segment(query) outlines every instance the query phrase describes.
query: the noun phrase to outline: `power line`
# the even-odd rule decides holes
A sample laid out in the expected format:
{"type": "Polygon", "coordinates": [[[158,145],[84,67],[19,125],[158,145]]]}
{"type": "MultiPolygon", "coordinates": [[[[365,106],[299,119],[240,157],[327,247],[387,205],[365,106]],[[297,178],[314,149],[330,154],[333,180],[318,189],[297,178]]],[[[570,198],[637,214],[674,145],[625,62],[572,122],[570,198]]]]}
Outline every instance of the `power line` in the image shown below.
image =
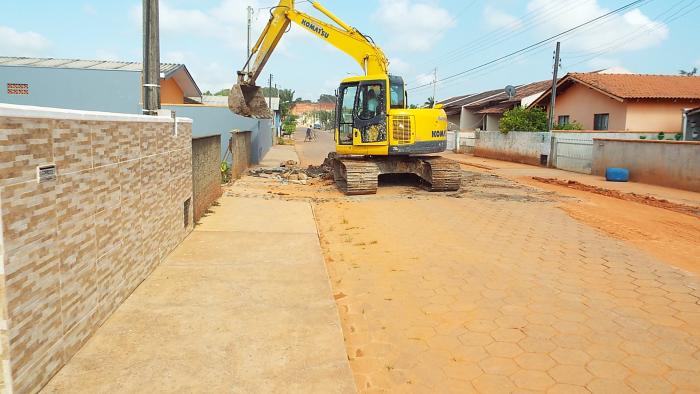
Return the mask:
{"type": "MultiPolygon", "coordinates": [[[[652,29],[640,28],[641,31],[637,31],[636,34],[631,34],[621,38],[610,45],[605,46],[605,49],[596,52],[580,61],[572,64],[567,67],[568,68],[581,64],[598,57],[603,54],[619,48],[628,43],[630,39],[644,34],[648,34],[660,28],[659,26],[652,29]]],[[[690,14],[694,11],[700,8],[700,4],[689,9],[689,7],[695,4],[696,0],[694,0],[661,21],[667,24],[674,22],[674,21],[690,14]]],[[[660,16],[668,12],[675,7],[679,3],[677,3],[666,11],[659,15],[660,16]]]]}
{"type": "MultiPolygon", "coordinates": [[[[507,54],[498,58],[463,71],[448,76],[437,82],[443,82],[482,68],[508,58],[545,44],[555,39],[586,26],[615,14],[649,0],[636,0],[607,13],[587,21],[564,31],[525,47],[507,54]]],[[[426,86],[424,85],[409,89],[407,90],[414,90],[426,86]]]]}

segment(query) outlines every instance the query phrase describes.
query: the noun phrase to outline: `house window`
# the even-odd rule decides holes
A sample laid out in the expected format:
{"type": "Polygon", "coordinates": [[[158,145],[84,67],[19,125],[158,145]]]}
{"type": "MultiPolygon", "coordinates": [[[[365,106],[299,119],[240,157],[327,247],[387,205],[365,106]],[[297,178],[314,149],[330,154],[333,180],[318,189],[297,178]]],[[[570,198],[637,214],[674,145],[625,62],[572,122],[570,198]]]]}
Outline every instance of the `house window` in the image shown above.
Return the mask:
{"type": "Polygon", "coordinates": [[[28,95],[29,93],[29,84],[23,83],[7,83],[7,94],[10,95],[28,95]]]}
{"type": "Polygon", "coordinates": [[[559,116],[558,117],[558,125],[566,125],[570,123],[570,116],[568,115],[561,115],[559,116]]]}
{"type": "Polygon", "coordinates": [[[594,130],[608,130],[609,114],[605,113],[607,114],[595,114],[594,117],[594,130]]]}

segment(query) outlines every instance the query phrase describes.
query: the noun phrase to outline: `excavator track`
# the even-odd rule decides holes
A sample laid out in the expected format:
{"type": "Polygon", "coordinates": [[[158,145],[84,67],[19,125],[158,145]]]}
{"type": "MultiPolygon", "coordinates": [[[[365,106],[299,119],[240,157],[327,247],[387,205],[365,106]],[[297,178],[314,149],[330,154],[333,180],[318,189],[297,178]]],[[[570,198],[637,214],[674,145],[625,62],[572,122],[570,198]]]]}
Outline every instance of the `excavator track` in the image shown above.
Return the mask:
{"type": "Polygon", "coordinates": [[[458,163],[448,159],[435,157],[423,157],[419,158],[429,167],[429,179],[424,179],[426,182],[425,189],[434,192],[456,191],[460,189],[461,183],[461,170],[458,163]]]}
{"type": "Polygon", "coordinates": [[[441,157],[419,156],[400,156],[366,157],[340,156],[331,153],[328,159],[333,169],[333,174],[337,185],[346,195],[376,194],[380,174],[394,174],[411,173],[419,176],[422,181],[421,185],[424,189],[434,192],[458,191],[461,185],[461,170],[458,163],[441,157]]]}
{"type": "Polygon", "coordinates": [[[333,158],[333,166],[334,178],[339,188],[347,195],[352,195],[375,194],[377,190],[380,170],[376,163],[354,158],[333,158]]]}

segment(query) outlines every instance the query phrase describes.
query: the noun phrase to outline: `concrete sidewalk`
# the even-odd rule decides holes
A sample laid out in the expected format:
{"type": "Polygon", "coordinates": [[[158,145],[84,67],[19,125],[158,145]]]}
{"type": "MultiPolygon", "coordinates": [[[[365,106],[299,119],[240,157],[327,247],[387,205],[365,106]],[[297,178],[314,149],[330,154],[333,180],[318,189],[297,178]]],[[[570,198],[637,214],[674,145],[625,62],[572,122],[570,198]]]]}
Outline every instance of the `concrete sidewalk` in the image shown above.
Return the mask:
{"type": "Polygon", "coordinates": [[[552,168],[548,168],[478,157],[472,155],[444,152],[443,156],[469,166],[474,170],[482,170],[491,171],[502,176],[513,179],[534,177],[553,178],[576,181],[588,185],[628,193],[636,193],[642,195],[647,195],[677,203],[700,207],[700,193],[654,185],[631,182],[607,182],[603,177],[577,173],[552,168]]]}
{"type": "MultiPolygon", "coordinates": [[[[356,391],[343,343],[343,335],[324,264],[310,203],[248,198],[221,197],[220,202],[185,241],[168,258],[125,302],[94,336],[45,388],[43,392],[98,393],[197,393],[310,392],[327,393],[348,393],[356,391]]],[[[285,147],[275,147],[267,160],[277,166],[282,159],[294,159],[285,147]]]]}

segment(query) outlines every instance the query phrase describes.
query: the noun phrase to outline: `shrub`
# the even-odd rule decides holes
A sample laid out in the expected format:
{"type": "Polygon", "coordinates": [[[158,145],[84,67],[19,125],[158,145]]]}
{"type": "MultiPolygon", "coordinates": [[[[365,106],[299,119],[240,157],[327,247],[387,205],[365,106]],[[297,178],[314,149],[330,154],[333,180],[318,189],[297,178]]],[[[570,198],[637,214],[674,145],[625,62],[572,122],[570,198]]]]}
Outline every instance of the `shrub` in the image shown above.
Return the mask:
{"type": "Polygon", "coordinates": [[[547,115],[545,111],[539,108],[533,108],[531,109],[520,107],[519,106],[505,112],[500,122],[499,128],[502,133],[507,133],[510,131],[527,131],[538,132],[547,130],[547,115]]]}
{"type": "Polygon", "coordinates": [[[561,124],[557,124],[554,126],[554,130],[583,130],[583,125],[577,121],[573,121],[572,123],[561,124]]]}
{"type": "Polygon", "coordinates": [[[683,134],[679,132],[674,135],[674,139],[677,141],[678,141],[682,140],[683,136],[683,134]]]}
{"type": "Polygon", "coordinates": [[[657,140],[664,140],[665,138],[665,133],[663,132],[659,132],[657,136],[657,140]]]}

